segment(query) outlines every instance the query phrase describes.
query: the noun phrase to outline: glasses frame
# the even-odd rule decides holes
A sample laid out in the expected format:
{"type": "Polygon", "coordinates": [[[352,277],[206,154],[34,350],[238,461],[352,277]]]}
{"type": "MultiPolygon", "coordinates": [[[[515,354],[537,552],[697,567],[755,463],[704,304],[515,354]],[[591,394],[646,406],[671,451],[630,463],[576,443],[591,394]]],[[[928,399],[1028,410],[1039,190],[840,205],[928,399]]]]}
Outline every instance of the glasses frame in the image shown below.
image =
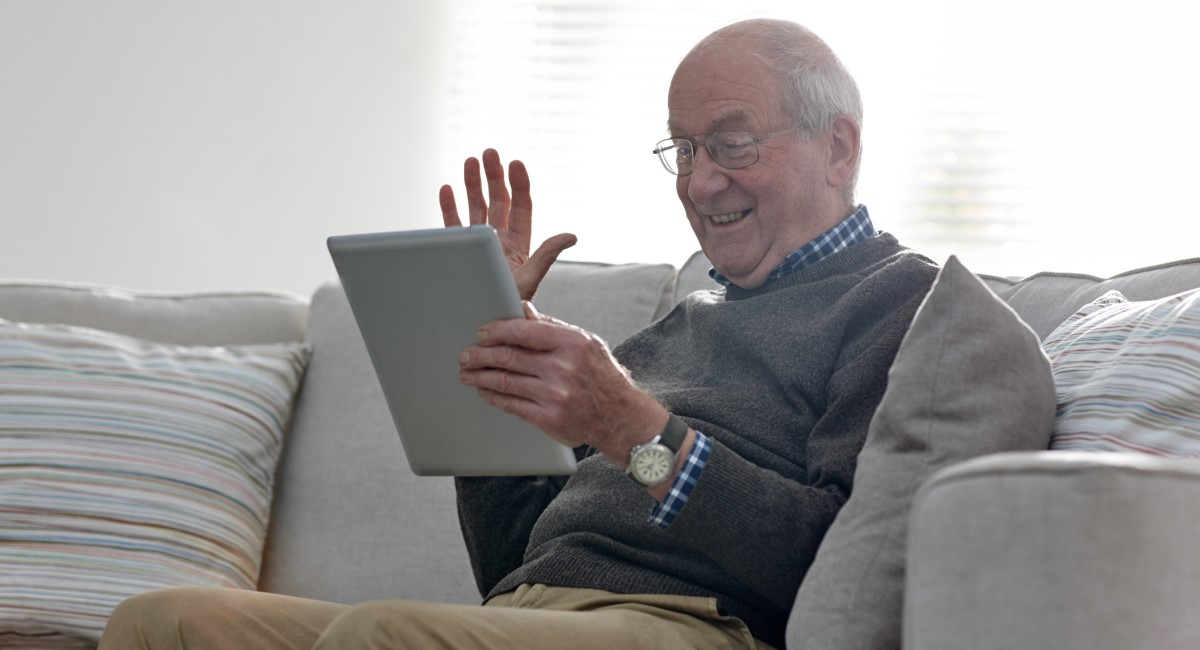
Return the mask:
{"type": "MultiPolygon", "coordinates": [[[[801,126],[794,127],[761,135],[755,135],[749,131],[728,130],[716,131],[705,134],[676,136],[664,139],[658,142],[651,153],[657,155],[664,168],[673,175],[681,177],[691,175],[692,169],[685,173],[681,173],[673,168],[666,158],[666,153],[676,147],[675,141],[682,140],[690,142],[694,151],[698,149],[699,138],[703,135],[704,148],[709,154],[711,159],[719,166],[725,169],[742,169],[757,163],[760,158],[759,144],[772,138],[802,130],[801,126]],[[722,164],[715,152],[714,137],[729,133],[743,133],[750,136],[755,147],[753,160],[744,165],[732,166],[722,164]]],[[[695,164],[693,153],[693,170],[695,164]]]]}

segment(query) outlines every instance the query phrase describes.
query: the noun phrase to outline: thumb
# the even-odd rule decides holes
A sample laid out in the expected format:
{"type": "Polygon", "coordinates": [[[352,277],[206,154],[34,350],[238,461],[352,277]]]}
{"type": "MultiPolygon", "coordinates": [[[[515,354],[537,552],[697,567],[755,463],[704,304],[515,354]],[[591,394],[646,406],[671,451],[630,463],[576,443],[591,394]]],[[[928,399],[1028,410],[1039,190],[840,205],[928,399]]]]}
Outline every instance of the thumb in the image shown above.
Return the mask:
{"type": "Polygon", "coordinates": [[[562,233],[545,240],[530,257],[527,264],[533,267],[539,278],[545,275],[561,253],[577,243],[577,239],[575,235],[567,233],[562,233]]]}
{"type": "Polygon", "coordinates": [[[518,283],[520,286],[522,297],[527,300],[531,298],[537,287],[562,252],[576,244],[578,240],[574,234],[562,233],[545,240],[530,256],[521,269],[521,279],[518,283]]]}

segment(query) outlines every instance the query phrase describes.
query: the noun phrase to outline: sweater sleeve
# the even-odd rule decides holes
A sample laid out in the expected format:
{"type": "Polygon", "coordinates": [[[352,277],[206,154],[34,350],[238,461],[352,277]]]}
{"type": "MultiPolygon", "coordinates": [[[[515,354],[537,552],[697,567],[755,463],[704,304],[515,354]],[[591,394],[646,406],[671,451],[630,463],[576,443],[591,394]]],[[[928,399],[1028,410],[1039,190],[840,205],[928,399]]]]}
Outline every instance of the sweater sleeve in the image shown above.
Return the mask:
{"type": "Polygon", "coordinates": [[[789,434],[803,439],[806,463],[797,476],[788,477],[744,459],[717,436],[711,456],[688,502],[669,529],[669,534],[698,549],[744,585],[784,611],[790,609],[799,585],[815,556],[821,540],[850,494],[858,453],[865,441],[871,418],[886,388],[887,372],[923,294],[893,295],[874,303],[881,310],[858,321],[855,331],[847,331],[837,365],[828,380],[826,408],[811,430],[789,434]]]}
{"type": "Polygon", "coordinates": [[[506,576],[521,565],[532,528],[545,508],[561,490],[568,477],[460,477],[455,479],[459,521],[480,596],[485,596],[506,576]]]}

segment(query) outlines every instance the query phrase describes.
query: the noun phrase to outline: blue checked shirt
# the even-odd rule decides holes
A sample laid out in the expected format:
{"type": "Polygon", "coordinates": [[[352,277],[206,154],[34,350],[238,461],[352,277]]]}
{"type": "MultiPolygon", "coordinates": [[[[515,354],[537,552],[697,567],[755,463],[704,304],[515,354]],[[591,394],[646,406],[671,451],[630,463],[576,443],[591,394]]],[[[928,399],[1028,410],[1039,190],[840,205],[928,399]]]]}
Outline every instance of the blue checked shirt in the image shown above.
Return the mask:
{"type": "MultiPolygon", "coordinates": [[[[784,261],[768,278],[769,282],[808,267],[852,245],[877,235],[865,205],[861,205],[850,217],[789,255],[784,261]]],[[[665,500],[653,508],[649,517],[650,522],[664,528],[670,525],[686,503],[706,464],[712,449],[711,438],[696,430],[695,441],[665,500]]],[[[726,287],[732,282],[712,268],[709,273],[714,280],[726,287]]]]}
{"type": "MultiPolygon", "coordinates": [[[[874,237],[878,234],[874,228],[865,205],[860,205],[856,211],[845,220],[790,254],[768,277],[768,282],[781,278],[789,274],[806,268],[856,243],[874,237]]],[[[714,269],[709,270],[710,277],[724,286],[731,286],[731,281],[714,269]]]]}

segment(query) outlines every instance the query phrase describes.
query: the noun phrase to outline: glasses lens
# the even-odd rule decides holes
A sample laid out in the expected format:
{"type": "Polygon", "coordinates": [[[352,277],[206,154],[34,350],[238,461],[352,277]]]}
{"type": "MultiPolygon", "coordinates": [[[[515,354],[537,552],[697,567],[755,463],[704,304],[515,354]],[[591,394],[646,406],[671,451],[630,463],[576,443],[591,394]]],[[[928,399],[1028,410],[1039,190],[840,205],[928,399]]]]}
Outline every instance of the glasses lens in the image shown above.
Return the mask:
{"type": "Polygon", "coordinates": [[[655,150],[665,168],[670,172],[677,175],[686,175],[691,172],[694,153],[692,143],[685,139],[666,139],[659,142],[655,150]]]}
{"type": "Polygon", "coordinates": [[[750,165],[758,160],[758,149],[753,135],[747,132],[733,131],[723,131],[710,134],[706,140],[706,146],[716,162],[722,167],[730,169],[739,169],[750,165]]]}

